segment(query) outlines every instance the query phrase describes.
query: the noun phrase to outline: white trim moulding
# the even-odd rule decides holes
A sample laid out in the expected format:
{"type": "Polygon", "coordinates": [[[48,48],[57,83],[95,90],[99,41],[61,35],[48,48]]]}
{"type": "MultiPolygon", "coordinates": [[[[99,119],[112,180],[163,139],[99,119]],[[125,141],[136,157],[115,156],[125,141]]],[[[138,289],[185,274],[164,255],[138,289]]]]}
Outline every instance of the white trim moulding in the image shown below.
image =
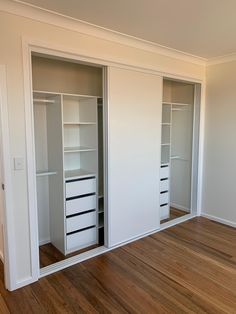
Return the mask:
{"type": "Polygon", "coordinates": [[[9,128],[8,105],[7,90],[7,86],[6,65],[0,65],[0,119],[2,135],[2,162],[4,166],[3,171],[5,190],[4,196],[5,200],[3,217],[4,239],[4,270],[5,284],[7,289],[11,291],[15,289],[15,284],[17,280],[16,263],[16,250],[14,232],[14,209],[13,196],[12,173],[11,165],[10,142],[9,128]]]}
{"type": "Polygon", "coordinates": [[[213,221],[215,221],[224,225],[230,226],[236,228],[236,222],[230,221],[216,216],[205,213],[201,213],[201,216],[213,221]]]}

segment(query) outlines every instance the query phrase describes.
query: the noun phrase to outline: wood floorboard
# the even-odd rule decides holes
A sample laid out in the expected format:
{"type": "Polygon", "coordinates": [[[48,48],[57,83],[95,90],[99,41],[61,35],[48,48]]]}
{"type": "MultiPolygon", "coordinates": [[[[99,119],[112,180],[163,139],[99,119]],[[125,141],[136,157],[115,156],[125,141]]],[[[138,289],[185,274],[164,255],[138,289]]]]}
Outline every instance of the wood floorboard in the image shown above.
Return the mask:
{"type": "Polygon", "coordinates": [[[55,263],[77,255],[82,253],[93,249],[99,247],[99,245],[93,245],[67,255],[66,256],[61,253],[57,248],[50,243],[49,243],[39,247],[39,251],[40,265],[41,268],[48,266],[55,263]]]}
{"type": "MultiPolygon", "coordinates": [[[[65,256],[55,247],[50,243],[46,244],[39,247],[40,267],[42,268],[53,264],[60,261],[64,260],[68,258],[90,250],[95,248],[99,246],[100,245],[94,245],[76,252],[69,254],[65,256]]],[[[163,223],[183,216],[187,214],[187,213],[181,210],[171,207],[170,210],[170,218],[161,221],[161,223],[163,223]]]]}
{"type": "Polygon", "coordinates": [[[172,207],[170,207],[170,217],[165,219],[161,220],[161,223],[164,223],[175,219],[186,215],[190,213],[174,208],[172,207]]]}
{"type": "Polygon", "coordinates": [[[4,289],[3,276],[3,266],[0,264],[0,313],[152,313],[236,313],[236,229],[202,218],[198,217],[129,244],[44,278],[33,284],[10,293],[4,289]]]}

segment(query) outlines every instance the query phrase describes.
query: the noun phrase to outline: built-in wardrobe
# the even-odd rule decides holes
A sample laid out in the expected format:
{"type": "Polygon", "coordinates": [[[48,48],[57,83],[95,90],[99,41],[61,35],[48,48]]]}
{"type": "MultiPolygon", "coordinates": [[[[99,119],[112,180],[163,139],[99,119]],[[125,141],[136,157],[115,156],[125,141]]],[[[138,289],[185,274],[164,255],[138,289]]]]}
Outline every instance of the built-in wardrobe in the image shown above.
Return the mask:
{"type": "Polygon", "coordinates": [[[171,216],[171,208],[175,206],[186,212],[191,212],[196,199],[198,140],[194,134],[198,134],[197,122],[199,118],[196,113],[196,84],[166,79],[160,76],[140,70],[111,66],[107,67],[34,53],[32,57],[32,97],[34,136],[35,178],[37,193],[39,256],[47,254],[60,254],[65,258],[102,246],[104,250],[111,248],[159,229],[161,222],[171,216]]]}
{"type": "Polygon", "coordinates": [[[71,253],[75,253],[104,244],[104,146],[103,139],[104,135],[103,84],[103,68],[97,66],[72,62],[65,60],[60,60],[42,55],[32,55],[32,64],[33,107],[34,123],[35,155],[38,219],[38,229],[39,249],[44,248],[51,244],[47,249],[49,255],[57,250],[65,256],[71,253]]]}
{"type": "Polygon", "coordinates": [[[163,86],[162,119],[161,128],[162,132],[161,143],[161,157],[160,180],[160,220],[164,222],[184,215],[190,213],[192,208],[193,188],[193,176],[194,166],[193,157],[194,144],[197,144],[196,135],[194,139],[194,115],[196,119],[196,94],[197,90],[196,85],[191,83],[168,79],[163,79],[163,86]]]}

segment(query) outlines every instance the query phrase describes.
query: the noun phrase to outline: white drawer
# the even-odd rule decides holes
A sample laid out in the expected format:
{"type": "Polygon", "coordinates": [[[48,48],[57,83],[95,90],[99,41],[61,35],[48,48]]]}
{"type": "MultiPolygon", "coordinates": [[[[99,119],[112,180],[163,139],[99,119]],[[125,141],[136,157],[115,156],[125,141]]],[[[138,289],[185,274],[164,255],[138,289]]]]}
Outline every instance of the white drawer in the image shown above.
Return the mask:
{"type": "Polygon", "coordinates": [[[160,192],[167,191],[169,190],[169,180],[164,180],[160,181],[160,192]]]}
{"type": "Polygon", "coordinates": [[[169,178],[169,166],[164,166],[166,167],[161,167],[160,170],[160,179],[169,178]]]}
{"type": "Polygon", "coordinates": [[[94,178],[89,178],[91,179],[77,180],[79,181],[66,182],[66,198],[68,198],[82,195],[96,192],[96,179],[94,178]]]}
{"type": "Polygon", "coordinates": [[[85,228],[95,225],[96,225],[96,211],[72,217],[66,219],[66,232],[68,233],[85,228]]]}
{"type": "Polygon", "coordinates": [[[67,200],[66,203],[66,216],[75,214],[89,210],[96,209],[96,195],[92,195],[92,196],[83,197],[71,200],[67,200]]]}
{"type": "Polygon", "coordinates": [[[66,236],[67,253],[73,252],[73,251],[81,249],[91,245],[96,244],[96,227],[92,228],[82,231],[69,235],[66,236]]]}
{"type": "Polygon", "coordinates": [[[166,206],[161,206],[160,209],[160,220],[166,219],[170,217],[170,210],[169,205],[164,205],[166,206]]]}
{"type": "Polygon", "coordinates": [[[161,193],[160,196],[160,205],[165,204],[169,202],[169,193],[167,192],[165,193],[161,193]]]}

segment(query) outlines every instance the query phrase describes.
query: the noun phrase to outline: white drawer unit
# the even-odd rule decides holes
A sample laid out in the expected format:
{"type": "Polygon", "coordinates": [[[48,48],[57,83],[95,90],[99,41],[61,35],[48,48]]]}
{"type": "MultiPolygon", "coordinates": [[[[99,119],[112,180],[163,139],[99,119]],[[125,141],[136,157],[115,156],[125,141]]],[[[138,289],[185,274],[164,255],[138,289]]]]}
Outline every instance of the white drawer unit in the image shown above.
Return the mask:
{"type": "Polygon", "coordinates": [[[169,218],[170,214],[170,209],[169,205],[163,205],[165,206],[161,206],[160,209],[160,220],[166,219],[169,218]]]}
{"type": "Polygon", "coordinates": [[[96,212],[94,211],[95,212],[91,212],[83,214],[82,214],[72,217],[67,218],[66,221],[66,232],[69,233],[75,231],[92,226],[95,226],[96,224],[96,212]]]}
{"type": "Polygon", "coordinates": [[[92,245],[96,244],[96,236],[97,232],[95,227],[88,229],[71,234],[66,236],[66,241],[67,253],[73,252],[73,251],[81,249],[86,247],[92,245]]]}
{"type": "Polygon", "coordinates": [[[90,179],[85,179],[68,182],[66,182],[66,198],[74,197],[86,194],[95,193],[96,191],[96,179],[94,178],[88,178],[90,179]]]}
{"type": "Polygon", "coordinates": [[[161,220],[169,218],[170,211],[169,200],[169,165],[162,165],[160,169],[160,220],[161,220]]]}
{"type": "Polygon", "coordinates": [[[160,171],[160,179],[170,178],[169,177],[169,166],[161,166],[160,171]]]}
{"type": "Polygon", "coordinates": [[[169,203],[169,193],[167,192],[163,193],[160,193],[160,205],[166,204],[169,203]]]}
{"type": "Polygon", "coordinates": [[[90,210],[96,209],[96,195],[90,195],[92,196],[80,197],[75,199],[69,200],[66,201],[66,216],[67,216],[79,213],[90,210]]]}
{"type": "Polygon", "coordinates": [[[90,177],[66,182],[65,184],[66,204],[65,202],[66,212],[65,222],[66,226],[65,234],[66,240],[66,254],[70,253],[74,251],[79,250],[86,247],[97,243],[97,207],[96,184],[96,177],[90,177]]]}
{"type": "Polygon", "coordinates": [[[167,179],[163,180],[161,180],[160,183],[160,192],[168,191],[169,189],[169,180],[167,179]]]}

